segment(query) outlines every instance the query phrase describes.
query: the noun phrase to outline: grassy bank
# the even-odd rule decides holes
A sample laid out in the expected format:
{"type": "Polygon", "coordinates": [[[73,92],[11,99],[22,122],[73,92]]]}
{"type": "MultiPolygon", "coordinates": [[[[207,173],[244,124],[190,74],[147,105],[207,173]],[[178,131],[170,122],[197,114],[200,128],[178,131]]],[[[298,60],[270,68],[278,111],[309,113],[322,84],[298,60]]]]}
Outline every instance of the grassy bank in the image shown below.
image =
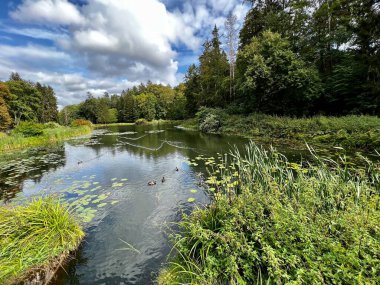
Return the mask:
{"type": "Polygon", "coordinates": [[[317,144],[344,147],[342,148],[374,149],[380,148],[380,118],[373,116],[359,116],[327,117],[321,116],[309,118],[295,118],[272,116],[260,114],[252,114],[247,116],[235,115],[226,115],[225,110],[211,109],[202,109],[196,120],[189,120],[184,122],[184,127],[201,129],[201,131],[228,134],[238,135],[256,139],[262,139],[270,142],[276,140],[290,141],[292,143],[305,146],[305,142],[315,145],[317,144]]]}
{"type": "Polygon", "coordinates": [[[368,162],[364,169],[356,169],[343,161],[337,162],[316,158],[312,163],[297,164],[288,162],[285,157],[273,150],[267,151],[255,145],[250,145],[247,150],[247,155],[243,157],[236,151],[231,155],[228,162],[211,159],[205,159],[205,164],[210,166],[209,191],[214,197],[212,204],[205,208],[197,209],[189,216],[185,216],[179,227],[178,233],[172,236],[176,251],[176,255],[158,277],[159,285],[180,284],[331,284],[378,284],[380,280],[380,228],[378,222],[380,218],[379,202],[380,180],[379,173],[380,165],[368,162]]]}
{"type": "Polygon", "coordinates": [[[119,123],[101,124],[97,124],[93,126],[98,127],[105,127],[120,126],[124,126],[143,125],[154,125],[167,124],[182,123],[182,121],[168,120],[156,120],[148,121],[144,119],[140,119],[133,123],[119,123]]]}
{"type": "Polygon", "coordinates": [[[36,136],[26,137],[21,134],[13,133],[9,135],[4,134],[0,135],[0,152],[2,152],[18,150],[36,146],[47,145],[75,137],[83,135],[90,134],[92,130],[90,126],[68,127],[61,126],[53,128],[48,128],[44,129],[40,135],[36,136]]]}
{"type": "Polygon", "coordinates": [[[48,276],[50,271],[55,269],[70,253],[78,247],[84,235],[82,228],[63,205],[50,198],[33,201],[26,205],[22,206],[0,206],[0,284],[16,284],[21,281],[27,279],[33,279],[37,272],[41,275],[48,276]]]}

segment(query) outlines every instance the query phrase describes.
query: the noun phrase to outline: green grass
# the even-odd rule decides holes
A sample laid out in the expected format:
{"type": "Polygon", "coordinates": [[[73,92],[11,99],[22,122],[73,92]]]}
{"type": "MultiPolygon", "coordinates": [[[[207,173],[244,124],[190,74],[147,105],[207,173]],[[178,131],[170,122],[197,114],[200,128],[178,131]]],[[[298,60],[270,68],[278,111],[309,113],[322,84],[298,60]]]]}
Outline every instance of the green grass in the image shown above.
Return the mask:
{"type": "Polygon", "coordinates": [[[372,150],[380,148],[380,118],[373,116],[355,116],[331,117],[319,116],[308,118],[296,118],[273,116],[261,114],[252,114],[247,116],[239,115],[227,115],[226,110],[217,109],[203,108],[198,114],[198,125],[202,125],[202,122],[212,115],[221,122],[221,126],[217,132],[225,134],[239,135],[269,142],[278,141],[288,142],[300,146],[304,146],[306,142],[313,145],[324,145],[355,149],[365,149],[372,150]]]}
{"type": "Polygon", "coordinates": [[[77,248],[84,236],[84,232],[76,220],[72,217],[70,212],[58,201],[51,198],[42,198],[21,206],[0,206],[0,284],[13,284],[23,280],[23,278],[28,277],[39,269],[47,267],[59,258],[64,257],[77,248]]]}
{"type": "MultiPolygon", "coordinates": [[[[153,120],[151,121],[144,121],[144,125],[154,125],[167,124],[179,122],[183,122],[182,121],[168,120],[153,120]]],[[[133,123],[111,123],[109,124],[97,124],[93,126],[98,127],[102,127],[119,126],[133,126],[137,124],[133,123]]]]}
{"type": "Polygon", "coordinates": [[[65,127],[61,126],[56,128],[47,128],[43,130],[43,134],[39,136],[31,137],[25,137],[20,134],[13,134],[4,136],[0,136],[0,152],[4,152],[18,150],[26,148],[38,146],[43,145],[49,145],[53,143],[59,142],[63,140],[91,133],[92,129],[88,126],[76,127],[65,127]]]}
{"type": "Polygon", "coordinates": [[[313,162],[289,163],[286,158],[274,150],[267,151],[251,143],[247,148],[247,155],[243,156],[237,151],[233,152],[227,161],[206,159],[205,164],[209,165],[210,175],[207,182],[214,201],[208,207],[196,209],[190,216],[185,216],[179,226],[179,231],[172,235],[176,254],[158,277],[159,285],[180,284],[245,284],[380,284],[380,164],[371,162],[362,157],[367,166],[361,168],[349,163],[343,158],[338,161],[320,158],[315,155],[313,162]]]}

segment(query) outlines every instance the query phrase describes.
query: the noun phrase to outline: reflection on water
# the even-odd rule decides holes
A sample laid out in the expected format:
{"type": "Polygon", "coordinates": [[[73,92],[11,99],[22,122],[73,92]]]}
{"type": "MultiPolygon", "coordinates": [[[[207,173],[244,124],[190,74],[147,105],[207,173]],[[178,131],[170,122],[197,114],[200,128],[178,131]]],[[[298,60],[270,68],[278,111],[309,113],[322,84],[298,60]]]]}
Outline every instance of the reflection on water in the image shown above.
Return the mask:
{"type": "Polygon", "coordinates": [[[91,208],[91,212],[81,216],[84,222],[87,236],[75,260],[60,274],[54,284],[152,284],[155,274],[159,269],[170,249],[166,234],[169,230],[172,222],[178,221],[184,212],[189,212],[194,205],[203,205],[208,203],[208,195],[199,186],[200,173],[206,171],[200,166],[190,166],[187,162],[199,155],[211,156],[228,151],[233,146],[242,147],[248,140],[242,138],[202,134],[197,132],[180,130],[171,125],[143,126],[111,127],[95,131],[91,138],[76,140],[54,149],[31,152],[19,158],[0,163],[0,198],[4,201],[48,193],[61,193],[64,198],[74,204],[80,198],[82,203],[76,207],[84,211],[91,208]],[[156,180],[158,185],[148,186],[148,181],[156,180]],[[165,176],[165,183],[160,182],[165,176]]]}

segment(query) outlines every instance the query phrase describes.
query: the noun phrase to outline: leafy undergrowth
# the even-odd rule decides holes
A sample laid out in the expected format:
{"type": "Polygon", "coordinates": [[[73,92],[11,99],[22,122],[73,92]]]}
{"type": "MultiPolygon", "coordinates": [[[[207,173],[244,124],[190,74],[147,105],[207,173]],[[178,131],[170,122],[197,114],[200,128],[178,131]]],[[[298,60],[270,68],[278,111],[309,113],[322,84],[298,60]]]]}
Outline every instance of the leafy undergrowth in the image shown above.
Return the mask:
{"type": "Polygon", "coordinates": [[[48,128],[41,130],[42,134],[34,136],[27,136],[16,132],[6,136],[0,136],[0,152],[10,151],[22,149],[41,145],[45,145],[55,143],[67,139],[91,133],[92,129],[88,126],[70,127],[66,127],[61,126],[54,128],[48,128]]]}
{"type": "Polygon", "coordinates": [[[14,284],[26,277],[28,277],[36,271],[47,266],[58,258],[67,255],[78,247],[85,234],[81,227],[64,205],[52,198],[37,199],[23,206],[0,206],[0,284],[14,284]]]}
{"type": "Polygon", "coordinates": [[[305,141],[308,143],[319,144],[348,148],[373,149],[380,148],[380,118],[373,116],[355,116],[331,117],[319,116],[308,118],[296,118],[273,116],[261,114],[252,114],[247,116],[239,115],[227,115],[226,110],[218,109],[202,108],[197,115],[200,129],[205,132],[209,132],[239,135],[254,138],[258,138],[271,140],[278,139],[292,140],[294,142],[298,142],[304,145],[305,141]]]}
{"type": "Polygon", "coordinates": [[[367,167],[360,169],[355,169],[343,159],[338,162],[321,159],[315,156],[313,163],[289,163],[284,156],[273,150],[267,151],[251,143],[247,148],[247,155],[243,157],[236,151],[231,156],[229,161],[215,162],[211,159],[206,159],[204,163],[210,167],[209,190],[214,196],[213,203],[204,209],[197,209],[189,216],[185,216],[179,227],[179,232],[172,236],[176,254],[168,265],[159,275],[158,280],[159,285],[172,284],[351,284],[380,284],[380,212],[379,208],[380,174],[380,165],[366,161],[367,167]]]}

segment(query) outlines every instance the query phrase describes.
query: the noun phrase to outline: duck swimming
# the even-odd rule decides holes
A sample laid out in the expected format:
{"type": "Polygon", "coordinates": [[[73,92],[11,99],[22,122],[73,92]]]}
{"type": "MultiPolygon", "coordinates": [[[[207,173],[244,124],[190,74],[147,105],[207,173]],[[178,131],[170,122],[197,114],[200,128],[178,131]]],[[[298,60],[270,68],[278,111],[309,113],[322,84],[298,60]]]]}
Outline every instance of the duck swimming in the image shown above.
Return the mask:
{"type": "Polygon", "coordinates": [[[178,172],[179,170],[177,166],[175,170],[178,172]]]}
{"type": "Polygon", "coordinates": [[[148,186],[152,186],[156,185],[156,181],[154,179],[153,181],[150,181],[148,182],[148,186]]]}
{"type": "Polygon", "coordinates": [[[163,184],[166,180],[164,176],[161,181],[162,181],[163,184]]]}

